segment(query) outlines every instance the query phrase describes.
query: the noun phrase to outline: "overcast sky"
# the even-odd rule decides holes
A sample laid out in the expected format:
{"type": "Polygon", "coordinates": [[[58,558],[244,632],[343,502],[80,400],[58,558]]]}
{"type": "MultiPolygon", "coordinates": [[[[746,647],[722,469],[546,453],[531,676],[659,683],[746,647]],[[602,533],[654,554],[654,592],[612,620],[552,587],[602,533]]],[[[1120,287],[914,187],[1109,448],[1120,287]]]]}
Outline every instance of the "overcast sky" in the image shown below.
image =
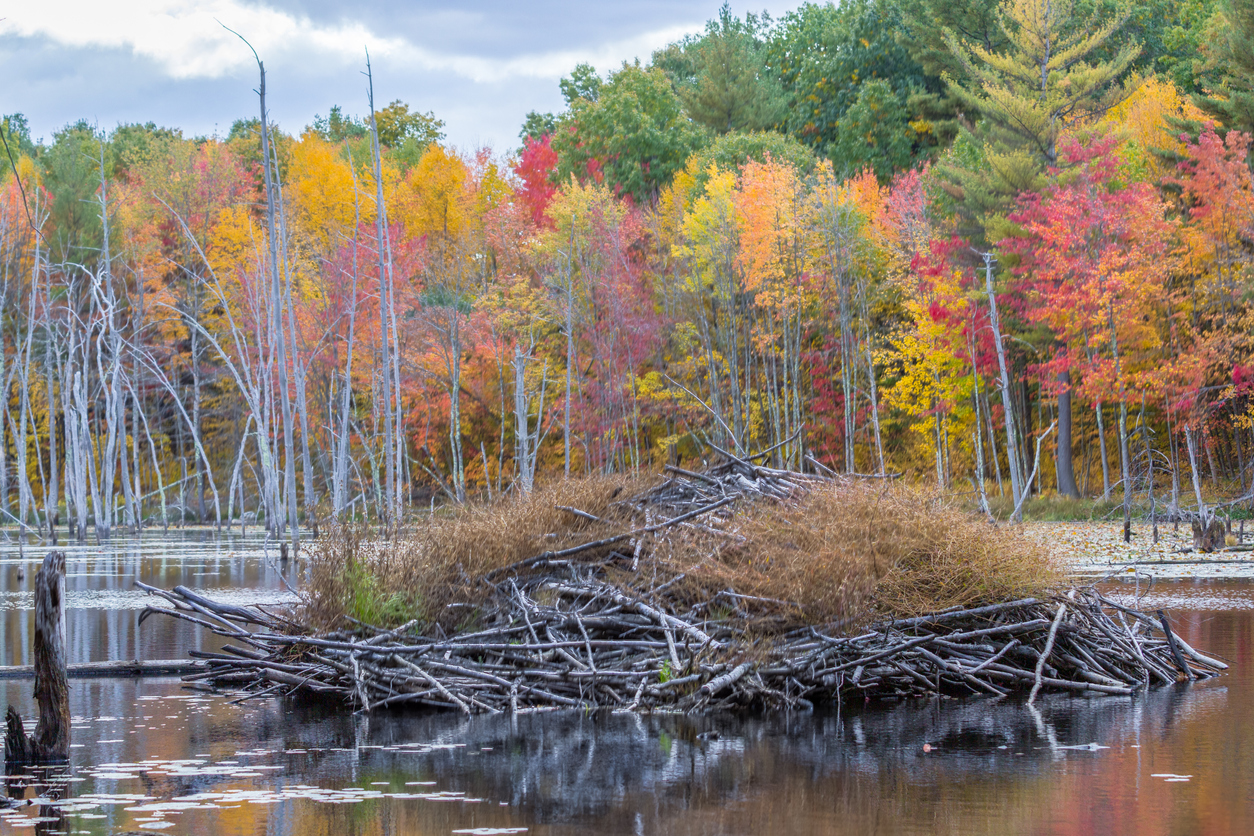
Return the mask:
{"type": "MultiPolygon", "coordinates": [[[[110,130],[120,122],[148,122],[182,129],[186,135],[226,133],[235,118],[256,116],[256,70],[251,53],[223,24],[246,36],[265,62],[270,115],[286,130],[297,131],[336,103],[355,115],[365,110],[364,49],[370,48],[377,106],[399,98],[446,121],[448,140],[465,149],[487,144],[502,151],[514,147],[526,111],[561,109],[557,81],[582,60],[606,70],[637,57],[646,62],[654,49],[700,28],[717,13],[721,0],[618,0],[614,2],[373,0],[18,0],[0,4],[0,113],[25,113],[36,139],[82,117],[110,130]]],[[[733,2],[734,13],[765,10],[778,17],[796,2],[733,2]]]]}

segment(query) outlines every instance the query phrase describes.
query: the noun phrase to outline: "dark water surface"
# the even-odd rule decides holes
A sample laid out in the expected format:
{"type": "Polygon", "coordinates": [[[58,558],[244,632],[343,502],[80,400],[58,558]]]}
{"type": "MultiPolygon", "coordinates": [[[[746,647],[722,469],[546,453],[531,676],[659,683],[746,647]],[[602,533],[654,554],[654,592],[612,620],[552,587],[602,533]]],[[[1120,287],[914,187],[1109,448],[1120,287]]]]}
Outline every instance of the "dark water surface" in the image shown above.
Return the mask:
{"type": "MultiPolygon", "coordinates": [[[[1177,628],[1194,647],[1230,659],[1232,672],[1211,682],[1160,689],[1138,698],[1048,696],[1032,711],[1019,702],[980,700],[921,701],[814,715],[719,719],[568,712],[466,719],[451,715],[410,713],[366,718],[270,698],[232,704],[227,698],[183,690],[177,680],[72,680],[73,770],[58,806],[45,789],[14,789],[32,803],[0,813],[0,832],[228,834],[762,834],[1254,834],[1254,581],[1158,582],[1142,606],[1172,610],[1177,628]]],[[[177,655],[205,640],[169,619],[150,619],[135,633],[136,606],[125,607],[127,570],[160,583],[215,588],[240,600],[281,598],[278,571],[252,543],[182,543],[183,556],[162,558],[137,544],[132,556],[83,555],[68,627],[76,659],[177,655]]],[[[4,662],[19,661],[28,616],[17,584],[10,564],[0,567],[4,662]]],[[[30,681],[4,681],[0,696],[31,717],[30,681]]]]}

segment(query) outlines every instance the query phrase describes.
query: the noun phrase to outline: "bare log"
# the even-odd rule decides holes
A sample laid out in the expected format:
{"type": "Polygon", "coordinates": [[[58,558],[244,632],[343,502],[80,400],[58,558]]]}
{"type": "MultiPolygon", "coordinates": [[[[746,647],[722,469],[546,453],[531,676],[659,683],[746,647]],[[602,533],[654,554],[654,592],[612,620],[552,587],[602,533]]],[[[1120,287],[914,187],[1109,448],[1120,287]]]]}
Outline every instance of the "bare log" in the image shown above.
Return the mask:
{"type": "MultiPolygon", "coordinates": [[[[204,670],[204,664],[192,660],[170,659],[168,660],[122,660],[71,664],[67,666],[67,677],[72,678],[147,677],[184,675],[204,670]]],[[[0,679],[26,679],[33,678],[36,670],[34,664],[20,666],[0,666],[0,679]]]]}

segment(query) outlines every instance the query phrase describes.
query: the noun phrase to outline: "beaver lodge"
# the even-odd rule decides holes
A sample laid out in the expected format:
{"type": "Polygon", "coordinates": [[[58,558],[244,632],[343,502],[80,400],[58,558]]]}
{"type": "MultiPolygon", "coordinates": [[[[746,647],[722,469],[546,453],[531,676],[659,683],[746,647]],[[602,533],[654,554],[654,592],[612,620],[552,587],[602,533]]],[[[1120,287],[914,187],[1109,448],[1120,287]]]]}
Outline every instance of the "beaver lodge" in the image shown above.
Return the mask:
{"type": "Polygon", "coordinates": [[[805,709],[855,698],[1035,694],[1040,690],[1123,696],[1161,684],[1215,675],[1227,666],[1196,651],[1172,631],[1164,614],[1146,614],[1111,601],[1092,588],[1068,588],[1044,549],[1019,534],[904,487],[768,468],[724,453],[723,462],[698,473],[672,467],[651,481],[592,478],[563,481],[522,496],[439,514],[390,539],[339,528],[317,542],[302,604],[284,613],[218,604],[182,587],[167,591],[145,587],[168,603],[150,610],[193,621],[232,640],[223,653],[202,653],[207,669],[184,678],[199,686],[334,698],[367,710],[418,704],[469,713],[568,707],[695,712],[722,709],[805,709]]]}

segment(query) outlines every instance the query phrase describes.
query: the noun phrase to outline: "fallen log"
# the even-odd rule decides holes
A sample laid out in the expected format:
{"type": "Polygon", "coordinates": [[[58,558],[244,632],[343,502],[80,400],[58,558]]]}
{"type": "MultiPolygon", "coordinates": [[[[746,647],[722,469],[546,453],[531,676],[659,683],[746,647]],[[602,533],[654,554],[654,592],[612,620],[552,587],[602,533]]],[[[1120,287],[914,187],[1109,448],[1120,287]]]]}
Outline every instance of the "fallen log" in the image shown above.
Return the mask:
{"type": "MultiPolygon", "coordinates": [[[[67,665],[67,677],[71,679],[77,678],[146,677],[177,676],[205,670],[205,663],[193,660],[126,660],[80,663],[75,663],[67,665]]],[[[22,665],[20,666],[0,666],[0,679],[25,679],[34,678],[36,669],[34,665],[22,665]]]]}

